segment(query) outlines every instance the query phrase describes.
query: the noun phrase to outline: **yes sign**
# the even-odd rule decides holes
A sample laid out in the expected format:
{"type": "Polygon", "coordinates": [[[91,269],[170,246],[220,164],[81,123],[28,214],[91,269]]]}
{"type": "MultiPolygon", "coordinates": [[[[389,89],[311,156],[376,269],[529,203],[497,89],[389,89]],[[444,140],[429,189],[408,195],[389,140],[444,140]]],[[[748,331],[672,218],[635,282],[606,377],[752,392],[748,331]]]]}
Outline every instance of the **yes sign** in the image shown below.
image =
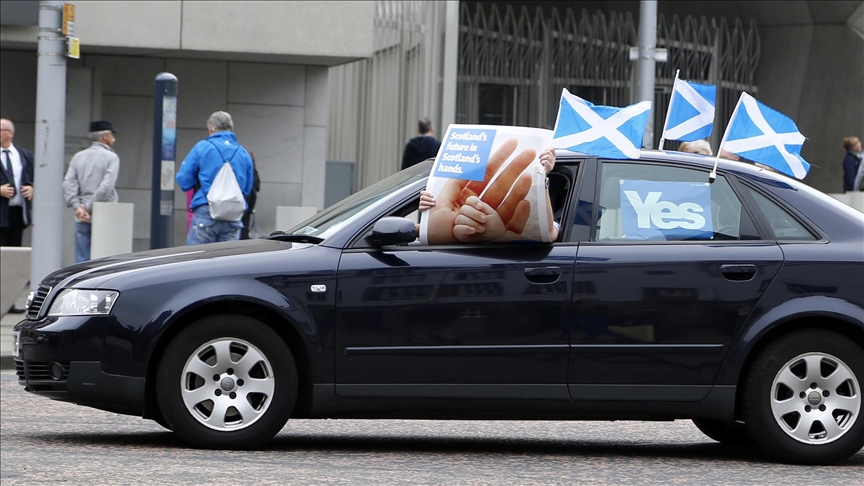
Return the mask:
{"type": "Polygon", "coordinates": [[[621,180],[622,237],[626,239],[643,240],[678,240],[711,239],[713,235],[711,212],[710,185],[706,183],[621,180]]]}

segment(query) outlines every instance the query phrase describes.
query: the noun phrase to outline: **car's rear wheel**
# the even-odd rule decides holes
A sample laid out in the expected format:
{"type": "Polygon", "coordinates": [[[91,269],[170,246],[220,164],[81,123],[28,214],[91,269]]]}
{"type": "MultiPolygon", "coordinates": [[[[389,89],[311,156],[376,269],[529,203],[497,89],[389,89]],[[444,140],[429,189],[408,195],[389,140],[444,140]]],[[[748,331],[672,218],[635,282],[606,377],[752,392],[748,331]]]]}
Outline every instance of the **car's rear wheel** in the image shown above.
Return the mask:
{"type": "Polygon", "coordinates": [[[199,447],[226,449],[254,448],[267,442],[281,430],[293,411],[298,388],[296,366],[291,352],[277,333],[256,319],[238,315],[216,315],[197,321],[179,333],[170,343],[159,366],[156,385],[160,409],[165,420],[182,440],[199,447]]]}
{"type": "Polygon", "coordinates": [[[864,350],[848,338],[834,332],[821,330],[803,330],[784,335],[769,345],[757,356],[749,370],[744,383],[744,416],[753,438],[767,453],[784,462],[807,464],[829,464],[848,458],[864,447],[864,420],[859,417],[864,410],[861,387],[864,376],[864,350]]]}
{"type": "Polygon", "coordinates": [[[728,424],[722,421],[705,419],[693,419],[694,425],[703,433],[710,438],[725,445],[741,446],[742,445],[751,445],[755,443],[744,425],[736,424],[728,424]]]}

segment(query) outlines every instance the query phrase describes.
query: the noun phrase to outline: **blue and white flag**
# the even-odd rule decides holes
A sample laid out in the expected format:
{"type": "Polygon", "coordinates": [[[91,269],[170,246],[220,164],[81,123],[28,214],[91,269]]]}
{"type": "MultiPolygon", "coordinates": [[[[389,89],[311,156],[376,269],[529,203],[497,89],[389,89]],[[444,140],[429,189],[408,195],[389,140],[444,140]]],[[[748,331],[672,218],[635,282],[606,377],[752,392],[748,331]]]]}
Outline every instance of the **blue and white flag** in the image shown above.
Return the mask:
{"type": "Polygon", "coordinates": [[[811,165],[803,159],[800,154],[805,139],[792,119],[760,102],[743,91],[732,115],[720,148],[752,161],[758,162],[798,179],[803,179],[809,171],[811,165]]]}
{"type": "Polygon", "coordinates": [[[677,71],[663,132],[662,140],[693,141],[706,138],[711,135],[715,113],[716,95],[716,85],[708,85],[690,82],[677,78],[677,71]]]}
{"type": "Polygon", "coordinates": [[[636,159],[640,157],[643,137],[651,107],[651,101],[645,101],[622,108],[597,106],[572,94],[564,87],[562,94],[552,142],[553,147],[611,159],[636,159]]]}

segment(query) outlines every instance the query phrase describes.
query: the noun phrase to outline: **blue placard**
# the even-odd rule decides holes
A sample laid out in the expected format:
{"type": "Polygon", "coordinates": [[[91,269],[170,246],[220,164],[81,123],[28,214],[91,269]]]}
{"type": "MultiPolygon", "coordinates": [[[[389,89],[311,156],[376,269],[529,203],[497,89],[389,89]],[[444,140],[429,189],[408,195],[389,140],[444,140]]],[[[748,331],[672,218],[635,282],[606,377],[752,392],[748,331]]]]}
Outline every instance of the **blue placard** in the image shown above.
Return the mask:
{"type": "Polygon", "coordinates": [[[496,130],[492,129],[475,129],[461,128],[450,130],[442,144],[433,176],[478,181],[483,181],[496,130]]]}
{"type": "Polygon", "coordinates": [[[640,240],[705,240],[713,238],[713,226],[712,222],[710,184],[693,182],[673,182],[630,180],[620,180],[622,238],[640,240]]]}

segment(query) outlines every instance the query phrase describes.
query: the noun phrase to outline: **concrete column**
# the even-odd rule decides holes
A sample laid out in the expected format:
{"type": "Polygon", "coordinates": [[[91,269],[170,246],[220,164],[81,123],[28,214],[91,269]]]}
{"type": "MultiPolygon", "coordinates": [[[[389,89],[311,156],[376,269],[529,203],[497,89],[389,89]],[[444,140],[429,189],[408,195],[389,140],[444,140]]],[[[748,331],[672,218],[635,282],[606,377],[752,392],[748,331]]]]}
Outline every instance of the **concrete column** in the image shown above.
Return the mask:
{"type": "Polygon", "coordinates": [[[65,41],[61,31],[63,1],[41,1],[39,9],[39,32],[38,37],[35,142],[34,195],[31,215],[34,222],[31,247],[33,252],[30,276],[30,286],[34,291],[44,277],[61,267],[63,239],[59,235],[63,227],[62,218],[65,206],[63,199],[62,181],[64,174],[65,115],[66,95],[66,74],[65,41]]]}
{"type": "Polygon", "coordinates": [[[95,259],[113,255],[132,252],[133,245],[134,211],[134,203],[118,203],[94,202],[92,208],[91,225],[91,259],[95,259]]]}
{"type": "Polygon", "coordinates": [[[459,1],[449,0],[446,3],[444,38],[444,46],[442,84],[442,97],[441,134],[445,133],[449,124],[455,123],[458,58],[459,16],[459,1]]]}

